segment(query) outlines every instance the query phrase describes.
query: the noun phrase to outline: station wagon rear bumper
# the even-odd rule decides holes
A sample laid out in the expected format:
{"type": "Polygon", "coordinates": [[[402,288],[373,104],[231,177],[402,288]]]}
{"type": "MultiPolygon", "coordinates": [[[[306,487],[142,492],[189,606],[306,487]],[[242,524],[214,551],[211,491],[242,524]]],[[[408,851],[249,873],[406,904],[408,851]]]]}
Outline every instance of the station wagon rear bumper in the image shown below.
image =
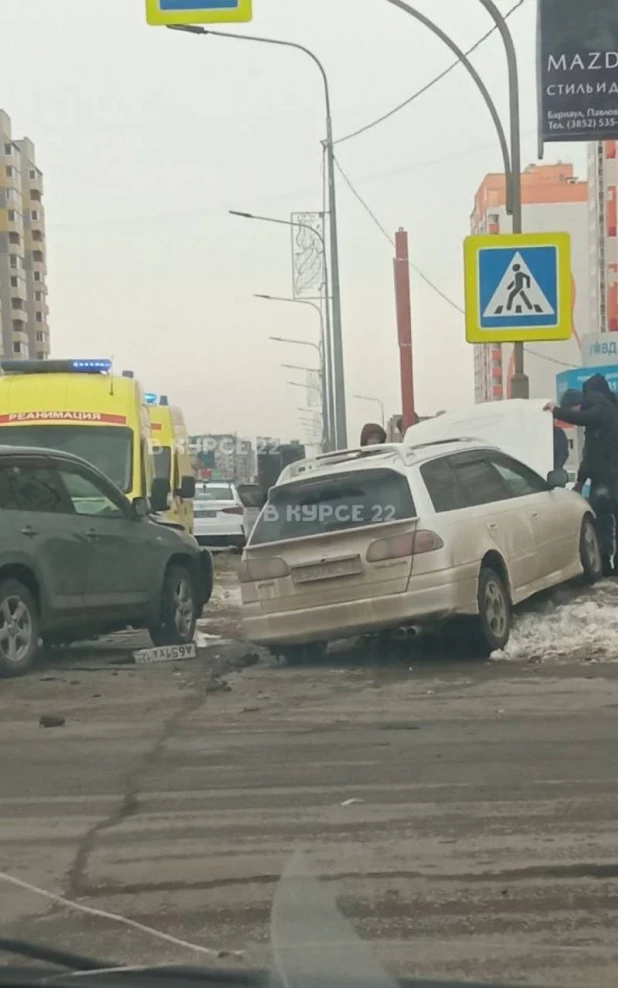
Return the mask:
{"type": "Polygon", "coordinates": [[[288,645],[345,638],[412,624],[432,623],[458,614],[465,615],[478,613],[477,596],[479,563],[452,569],[413,578],[414,588],[403,593],[343,602],[266,614],[262,610],[260,603],[244,604],[241,611],[246,639],[252,642],[263,645],[288,645]]]}

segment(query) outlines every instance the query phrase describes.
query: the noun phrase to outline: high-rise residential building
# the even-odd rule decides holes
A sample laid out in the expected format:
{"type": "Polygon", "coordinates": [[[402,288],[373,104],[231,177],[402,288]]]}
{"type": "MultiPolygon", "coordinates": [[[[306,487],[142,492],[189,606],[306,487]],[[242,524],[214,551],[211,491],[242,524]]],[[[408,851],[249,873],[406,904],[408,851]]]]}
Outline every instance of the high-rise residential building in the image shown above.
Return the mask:
{"type": "Polygon", "coordinates": [[[13,140],[10,117],[0,108],[0,335],[4,357],[13,359],[48,358],[50,350],[48,317],[46,245],[42,174],[36,163],[34,146],[28,138],[13,140]]]}
{"type": "MultiPolygon", "coordinates": [[[[531,165],[522,174],[523,229],[527,232],[568,232],[571,236],[574,313],[574,332],[570,340],[525,344],[525,370],[530,382],[530,397],[553,398],[556,392],[555,375],[566,367],[581,366],[581,337],[590,331],[590,281],[588,183],[575,178],[573,164],[560,162],[555,164],[531,165]]],[[[492,344],[474,346],[475,402],[510,398],[510,384],[514,369],[514,349],[512,344],[492,344]]],[[[476,193],[471,225],[472,234],[502,234],[511,232],[511,220],[506,211],[506,184],[504,174],[487,174],[476,193]]]]}
{"type": "Polygon", "coordinates": [[[591,142],[588,147],[590,277],[590,333],[618,332],[618,141],[591,142]]]}

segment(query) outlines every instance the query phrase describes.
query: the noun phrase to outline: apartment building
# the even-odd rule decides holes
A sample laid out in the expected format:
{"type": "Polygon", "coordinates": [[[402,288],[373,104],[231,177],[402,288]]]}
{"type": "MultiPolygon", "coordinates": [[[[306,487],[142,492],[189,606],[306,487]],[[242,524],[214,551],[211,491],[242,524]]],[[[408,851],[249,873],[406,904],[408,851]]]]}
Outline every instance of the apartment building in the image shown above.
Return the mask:
{"type": "Polygon", "coordinates": [[[3,355],[8,359],[48,358],[50,350],[47,296],[47,275],[45,221],[42,174],[36,163],[34,144],[29,139],[15,140],[12,136],[11,119],[0,109],[0,336],[3,355]]]}
{"type": "MultiPolygon", "coordinates": [[[[522,175],[523,229],[527,232],[569,232],[571,237],[574,308],[573,312],[574,332],[570,340],[525,344],[525,369],[530,381],[530,397],[554,397],[556,389],[555,378],[557,373],[569,367],[581,366],[581,338],[590,331],[590,277],[588,183],[577,178],[571,163],[559,162],[555,164],[530,165],[522,175]]],[[[475,402],[499,400],[510,397],[510,383],[514,370],[513,344],[492,344],[474,346],[475,402]]],[[[506,184],[504,174],[487,174],[477,191],[471,221],[471,231],[475,234],[500,234],[511,232],[511,220],[506,211],[506,184]]]]}

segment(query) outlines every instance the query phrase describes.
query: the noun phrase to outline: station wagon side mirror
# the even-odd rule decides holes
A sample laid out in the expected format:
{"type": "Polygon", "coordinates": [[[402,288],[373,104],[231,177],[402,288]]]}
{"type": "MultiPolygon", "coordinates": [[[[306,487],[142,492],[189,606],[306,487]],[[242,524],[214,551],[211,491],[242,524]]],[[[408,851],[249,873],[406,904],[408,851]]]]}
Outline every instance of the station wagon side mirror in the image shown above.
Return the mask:
{"type": "Polygon", "coordinates": [[[563,469],[554,469],[549,472],[547,476],[547,483],[550,489],[562,488],[566,488],[569,480],[568,473],[563,469]]]}
{"type": "Polygon", "coordinates": [[[171,487],[169,479],[164,477],[156,477],[152,483],[150,499],[152,510],[156,512],[167,512],[169,505],[169,499],[171,492],[171,487]]]}
{"type": "Polygon", "coordinates": [[[135,497],[132,502],[133,515],[136,519],[147,517],[150,512],[150,506],[148,500],[143,497],[135,497]]]}
{"type": "Polygon", "coordinates": [[[196,489],[196,481],[194,477],[188,475],[181,478],[181,485],[178,492],[179,496],[184,500],[190,500],[195,497],[196,489]]]}

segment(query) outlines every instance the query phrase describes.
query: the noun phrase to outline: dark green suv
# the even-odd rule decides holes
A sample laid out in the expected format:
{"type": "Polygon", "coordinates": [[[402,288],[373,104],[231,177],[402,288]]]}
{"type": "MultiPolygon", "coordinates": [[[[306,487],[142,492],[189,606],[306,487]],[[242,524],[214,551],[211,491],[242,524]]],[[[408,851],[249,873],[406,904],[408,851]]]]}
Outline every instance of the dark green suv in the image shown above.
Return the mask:
{"type": "Polygon", "coordinates": [[[131,627],[148,629],[154,645],[187,644],[193,640],[197,618],[212,594],[213,574],[212,555],[181,529],[151,517],[149,503],[140,497],[131,503],[102,473],[78,457],[54,451],[0,446],[0,675],[15,676],[24,673],[33,665],[41,640],[49,645],[81,640],[131,627]]]}

